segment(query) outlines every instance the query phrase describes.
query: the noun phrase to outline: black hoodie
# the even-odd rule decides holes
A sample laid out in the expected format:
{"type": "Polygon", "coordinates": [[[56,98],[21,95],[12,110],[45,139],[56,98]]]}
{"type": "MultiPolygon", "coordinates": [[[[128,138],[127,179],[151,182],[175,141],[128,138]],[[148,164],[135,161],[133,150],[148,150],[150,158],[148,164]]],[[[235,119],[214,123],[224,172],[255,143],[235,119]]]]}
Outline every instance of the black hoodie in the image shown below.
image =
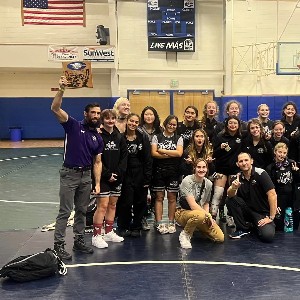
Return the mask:
{"type": "Polygon", "coordinates": [[[111,177],[113,173],[117,174],[118,183],[121,183],[125,174],[127,166],[127,160],[128,154],[126,142],[124,138],[115,128],[111,134],[102,128],[101,136],[103,140],[104,144],[104,149],[102,155],[102,171],[101,180],[108,181],[111,177]]]}

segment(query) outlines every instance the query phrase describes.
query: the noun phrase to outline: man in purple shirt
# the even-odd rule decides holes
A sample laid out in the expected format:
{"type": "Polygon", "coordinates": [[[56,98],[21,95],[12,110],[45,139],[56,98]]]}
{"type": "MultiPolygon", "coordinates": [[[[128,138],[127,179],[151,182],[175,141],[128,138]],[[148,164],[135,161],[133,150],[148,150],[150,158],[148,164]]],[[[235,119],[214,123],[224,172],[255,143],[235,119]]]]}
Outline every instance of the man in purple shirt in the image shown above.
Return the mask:
{"type": "Polygon", "coordinates": [[[67,222],[74,205],[75,211],[73,230],[74,234],[74,242],[73,251],[92,254],[94,249],[86,245],[84,240],[85,218],[87,207],[89,203],[91,190],[91,170],[93,169],[95,180],[95,189],[93,192],[96,194],[100,193],[100,175],[102,171],[102,167],[101,154],[103,150],[103,141],[96,129],[99,125],[100,115],[101,112],[99,104],[95,103],[87,105],[85,108],[83,121],[78,121],[68,115],[65,111],[61,109],[62,98],[67,82],[66,78],[62,76],[59,82],[60,87],[51,105],[51,109],[65,130],[64,162],[60,172],[60,189],[59,193],[60,199],[60,206],[58,215],[56,221],[54,236],[54,248],[61,259],[68,260],[72,259],[72,255],[65,250],[65,239],[67,222]]]}

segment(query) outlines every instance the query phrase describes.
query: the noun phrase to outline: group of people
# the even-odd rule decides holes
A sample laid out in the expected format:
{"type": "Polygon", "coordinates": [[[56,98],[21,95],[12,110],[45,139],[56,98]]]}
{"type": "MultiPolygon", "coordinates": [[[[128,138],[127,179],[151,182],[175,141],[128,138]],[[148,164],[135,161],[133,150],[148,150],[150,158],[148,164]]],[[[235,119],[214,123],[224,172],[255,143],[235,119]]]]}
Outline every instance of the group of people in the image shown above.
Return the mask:
{"type": "Polygon", "coordinates": [[[266,104],[260,104],[257,110],[259,116],[246,122],[239,119],[242,107],[238,101],[232,100],[225,105],[226,118],[223,123],[218,121],[218,104],[211,100],[204,105],[202,120],[198,120],[198,108],[189,105],[185,110],[182,123],[176,115],[169,115],[161,125],[158,113],[154,107],[146,106],[140,114],[130,112],[130,103],[127,98],[119,98],[112,109],[101,110],[97,103],[89,104],[85,108],[83,121],[78,121],[71,117],[61,108],[63,94],[68,81],[62,76],[59,82],[60,87],[53,101],[51,109],[65,130],[65,145],[64,162],[60,172],[60,206],[54,234],[54,248],[62,259],[71,259],[72,255],[65,250],[65,238],[67,221],[74,204],[75,211],[73,231],[75,236],[73,250],[85,253],[93,253],[93,247],[88,246],[84,241],[85,214],[92,193],[97,202],[97,208],[94,214],[92,244],[95,248],[107,248],[110,242],[122,242],[127,236],[140,237],[143,226],[148,209],[147,205],[153,205],[155,217],[155,228],[161,234],[176,233],[176,223],[183,228],[179,236],[179,241],[182,248],[192,248],[191,239],[195,231],[216,242],[224,242],[224,234],[216,221],[218,215],[220,221],[227,222],[228,226],[237,228],[230,234],[230,238],[239,238],[255,230],[262,241],[272,241],[276,230],[283,230],[285,208],[289,206],[293,207],[296,220],[300,208],[294,195],[299,175],[298,163],[300,152],[300,120],[295,103],[289,102],[284,105],[281,120],[272,122],[269,118],[270,110],[266,104]],[[168,201],[168,217],[166,222],[163,216],[163,207],[165,195],[168,201]],[[147,203],[149,193],[152,199],[151,204],[147,203]],[[227,207],[227,216],[224,210],[225,203],[227,207]],[[117,230],[113,228],[117,219],[117,230]]]}

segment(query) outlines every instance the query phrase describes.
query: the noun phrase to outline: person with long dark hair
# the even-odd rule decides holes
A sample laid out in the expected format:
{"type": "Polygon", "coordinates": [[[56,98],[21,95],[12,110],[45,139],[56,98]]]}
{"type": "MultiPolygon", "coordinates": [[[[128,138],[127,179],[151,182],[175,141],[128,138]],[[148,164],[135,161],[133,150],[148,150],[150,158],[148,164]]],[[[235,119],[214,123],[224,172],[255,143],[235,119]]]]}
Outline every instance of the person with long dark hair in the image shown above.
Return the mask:
{"type": "Polygon", "coordinates": [[[265,138],[264,130],[261,122],[256,118],[255,118],[248,121],[247,129],[248,133],[247,137],[242,140],[242,152],[246,152],[250,154],[253,160],[253,166],[265,169],[273,160],[273,153],[272,144],[268,141],[265,138]]]}
{"type": "Polygon", "coordinates": [[[183,139],[184,143],[184,149],[186,149],[186,148],[190,142],[192,135],[194,130],[201,128],[201,123],[197,120],[198,116],[198,109],[194,106],[190,105],[185,108],[183,121],[178,123],[177,132],[177,134],[181,135],[183,139]]]}
{"type": "Polygon", "coordinates": [[[179,188],[179,182],[180,176],[178,171],[181,157],[183,152],[183,139],[176,132],[178,122],[178,118],[173,115],[169,115],[163,123],[164,127],[164,132],[153,136],[151,147],[151,152],[154,159],[153,164],[154,168],[153,173],[153,189],[156,193],[155,210],[155,223],[157,231],[162,234],[169,233],[175,233],[176,231],[175,221],[176,199],[179,188]],[[163,205],[165,190],[167,191],[168,207],[168,223],[162,222],[163,210],[163,205]]]}
{"type": "Polygon", "coordinates": [[[127,124],[124,136],[126,140],[128,155],[126,172],[122,186],[122,192],[117,204],[118,214],[117,222],[119,235],[124,237],[126,236],[141,237],[142,221],[147,204],[147,198],[148,188],[151,182],[152,170],[152,160],[149,141],[148,142],[148,137],[137,129],[140,122],[140,117],[134,113],[130,113],[127,118],[127,124]]]}
{"type": "MultiPolygon", "coordinates": [[[[151,143],[152,139],[155,134],[157,135],[162,132],[162,129],[160,125],[160,119],[158,114],[155,108],[151,106],[147,106],[142,110],[141,117],[141,121],[138,130],[147,135],[147,136],[149,140],[149,146],[151,143]]],[[[147,216],[151,215],[154,211],[155,200],[156,196],[155,192],[153,192],[152,187],[152,185],[150,185],[149,190],[149,197],[147,202],[147,206],[144,217],[142,220],[142,228],[145,232],[146,231],[150,230],[150,225],[148,222],[147,216]]]]}
{"type": "Polygon", "coordinates": [[[158,134],[162,132],[162,129],[160,125],[160,119],[158,114],[155,108],[151,106],[146,106],[142,111],[141,116],[141,120],[139,129],[143,131],[148,137],[150,142],[151,142],[154,134],[158,134]]]}
{"type": "Polygon", "coordinates": [[[226,183],[230,175],[235,175],[238,170],[236,163],[238,154],[241,152],[241,144],[242,140],[241,131],[241,122],[237,116],[233,116],[227,118],[225,122],[225,127],[214,139],[213,144],[214,152],[213,156],[215,159],[215,169],[217,173],[222,174],[214,181],[214,192],[211,205],[211,212],[213,217],[216,219],[221,199],[223,195],[226,183]]]}
{"type": "Polygon", "coordinates": [[[275,145],[280,142],[285,143],[288,147],[290,142],[284,135],[285,131],[285,126],[283,122],[279,120],[277,120],[273,122],[272,131],[272,135],[269,141],[270,141],[271,144],[274,150],[275,145]]]}
{"type": "Polygon", "coordinates": [[[289,102],[285,103],[282,109],[282,117],[281,121],[284,123],[285,127],[285,131],[284,136],[289,139],[300,129],[300,117],[298,114],[298,110],[297,106],[294,102],[290,101],[287,101],[289,102]]]}

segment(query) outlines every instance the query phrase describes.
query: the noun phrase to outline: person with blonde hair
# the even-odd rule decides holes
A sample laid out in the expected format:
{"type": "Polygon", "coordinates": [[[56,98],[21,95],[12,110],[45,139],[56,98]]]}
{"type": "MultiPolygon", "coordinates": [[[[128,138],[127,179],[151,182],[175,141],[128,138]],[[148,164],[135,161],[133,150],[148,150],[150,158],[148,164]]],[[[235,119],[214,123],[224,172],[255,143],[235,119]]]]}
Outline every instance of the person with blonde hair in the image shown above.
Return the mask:
{"type": "Polygon", "coordinates": [[[128,99],[123,97],[121,97],[117,99],[113,107],[113,109],[116,113],[117,118],[116,121],[115,127],[119,130],[120,133],[124,133],[126,129],[127,119],[128,114],[129,116],[130,110],[130,103],[128,99]]]}
{"type": "Polygon", "coordinates": [[[202,127],[205,131],[208,137],[210,142],[212,142],[213,138],[214,135],[217,127],[220,126],[220,122],[216,120],[216,118],[219,112],[219,108],[217,102],[211,100],[204,105],[203,110],[203,116],[201,120],[202,127]]]}
{"type": "Polygon", "coordinates": [[[261,123],[264,130],[264,134],[266,139],[268,140],[271,138],[271,134],[273,123],[273,121],[269,119],[270,111],[270,109],[268,105],[266,104],[260,104],[259,106],[258,104],[257,110],[258,118],[261,123]]]}
{"type": "Polygon", "coordinates": [[[284,143],[280,142],[275,145],[274,150],[274,161],[267,166],[266,170],[273,182],[277,195],[278,207],[280,208],[280,212],[275,219],[276,230],[283,231],[284,227],[284,214],[286,207],[294,207],[293,202],[293,188],[295,177],[299,183],[299,169],[296,162],[292,160],[287,157],[288,151],[288,146],[284,143]]]}

